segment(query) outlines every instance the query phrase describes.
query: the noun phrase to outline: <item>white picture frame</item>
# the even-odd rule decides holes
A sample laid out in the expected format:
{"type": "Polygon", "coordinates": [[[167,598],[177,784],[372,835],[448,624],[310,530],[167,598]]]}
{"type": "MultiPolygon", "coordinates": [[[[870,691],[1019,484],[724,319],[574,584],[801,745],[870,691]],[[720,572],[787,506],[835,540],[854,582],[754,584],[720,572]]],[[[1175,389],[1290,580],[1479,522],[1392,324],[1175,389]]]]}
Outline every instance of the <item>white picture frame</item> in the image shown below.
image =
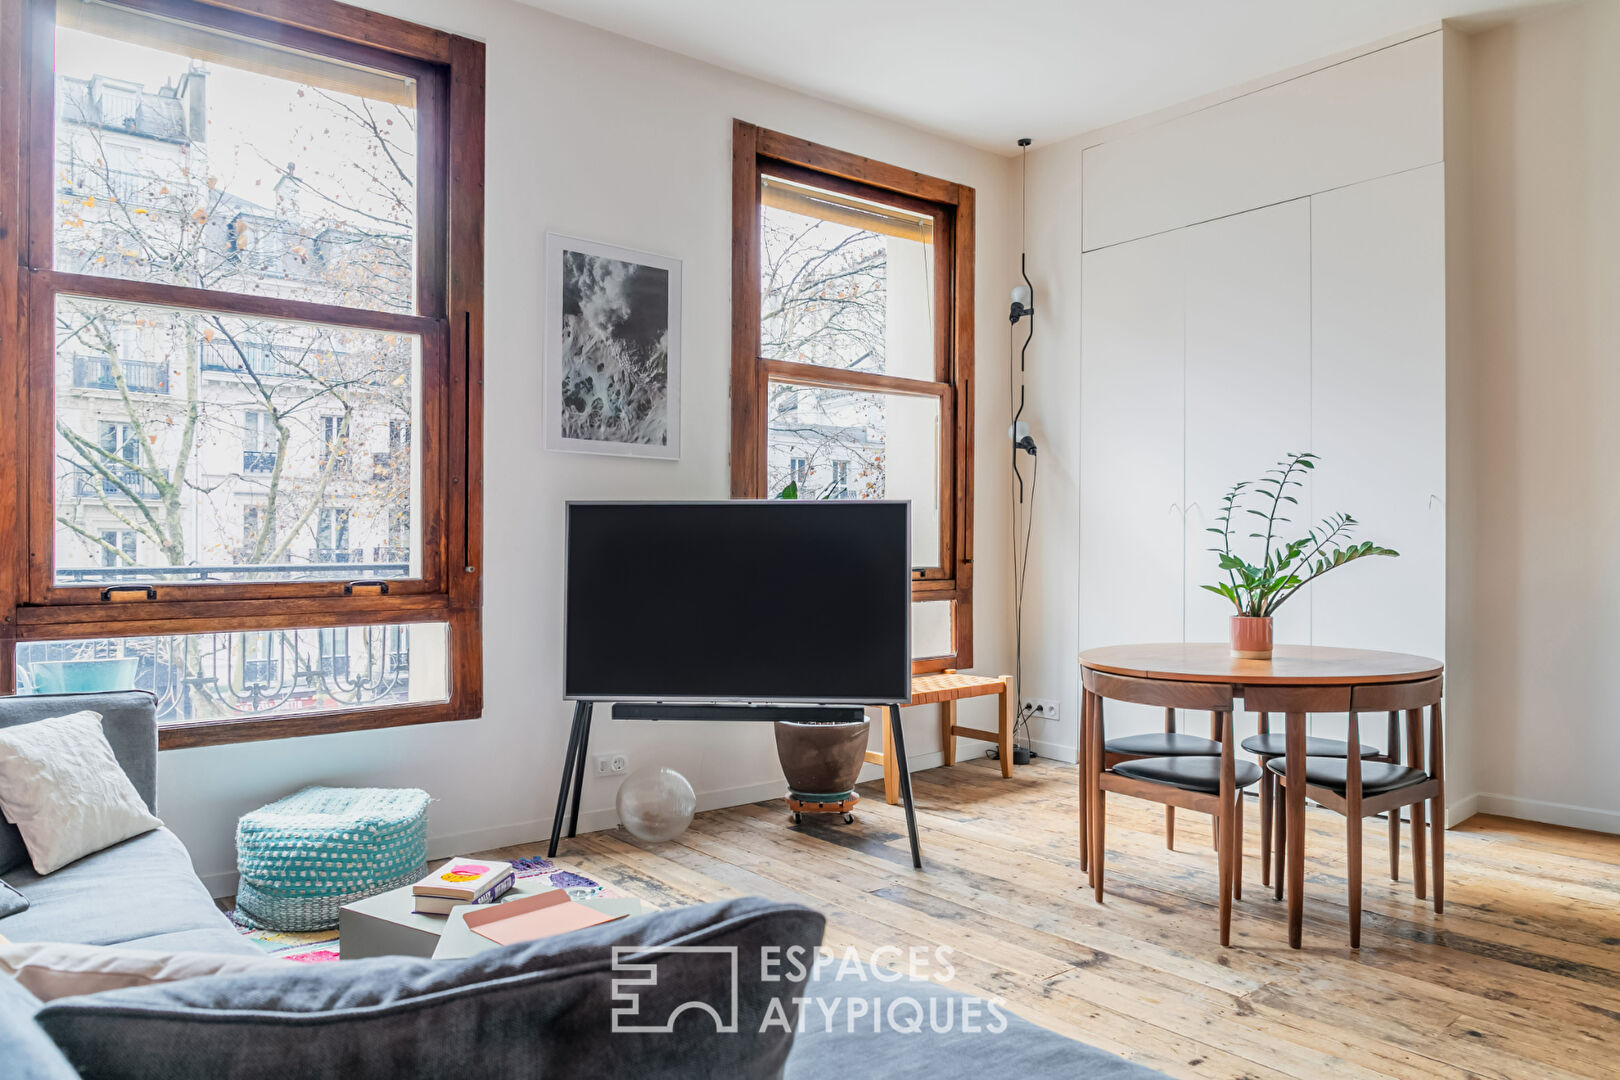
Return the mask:
{"type": "Polygon", "coordinates": [[[680,457],[681,260],[549,232],[546,237],[546,303],[543,413],[547,450],[676,460],[680,457]]]}

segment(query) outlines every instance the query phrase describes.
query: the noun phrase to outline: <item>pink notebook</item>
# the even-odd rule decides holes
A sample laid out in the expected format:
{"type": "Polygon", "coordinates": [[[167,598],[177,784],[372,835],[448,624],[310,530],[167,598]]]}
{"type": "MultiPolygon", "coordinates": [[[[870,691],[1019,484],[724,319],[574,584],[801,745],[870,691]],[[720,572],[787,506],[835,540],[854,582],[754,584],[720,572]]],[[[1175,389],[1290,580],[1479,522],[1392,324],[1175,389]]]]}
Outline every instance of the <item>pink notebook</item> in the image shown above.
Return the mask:
{"type": "Polygon", "coordinates": [[[558,889],[489,906],[487,910],[466,913],[465,922],[468,929],[500,945],[530,941],[615,920],[626,916],[606,914],[574,902],[563,889],[558,889]]]}

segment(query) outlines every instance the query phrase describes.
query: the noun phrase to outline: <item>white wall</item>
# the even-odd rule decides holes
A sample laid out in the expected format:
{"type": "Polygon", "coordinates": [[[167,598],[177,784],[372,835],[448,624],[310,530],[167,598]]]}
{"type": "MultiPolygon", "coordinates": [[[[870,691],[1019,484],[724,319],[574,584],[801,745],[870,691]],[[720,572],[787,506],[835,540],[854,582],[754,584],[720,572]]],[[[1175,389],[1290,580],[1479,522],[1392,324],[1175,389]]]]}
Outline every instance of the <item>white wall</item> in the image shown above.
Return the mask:
{"type": "MultiPolygon", "coordinates": [[[[978,192],[978,341],[975,651],[978,671],[1010,671],[1006,444],[1000,437],[1007,413],[1004,327],[1010,174],[1002,158],[726,72],[503,0],[471,0],[451,6],[421,0],[376,3],[378,10],[488,41],[486,359],[485,717],[476,721],[164,753],[160,761],[160,813],[190,847],[198,869],[218,892],[234,886],[233,824],[241,813],[308,783],[419,786],[431,792],[430,849],[437,854],[539,838],[548,832],[570,715],[561,694],[563,502],[583,498],[721,498],[728,494],[730,315],[730,125],[734,117],[973,186],[978,192]],[[684,262],[683,448],[678,464],[549,453],[541,450],[542,251],[547,229],[677,257],[684,262]]],[[[693,780],[703,808],[779,796],[783,790],[769,726],[614,724],[602,709],[593,732],[592,752],[627,752],[633,767],[667,763],[693,780]]],[[[908,711],[913,766],[938,762],[937,725],[931,707],[908,711]]],[[[615,783],[586,777],[581,826],[610,828],[615,783]]],[[[993,727],[994,698],[964,704],[965,723],[993,727]]]]}
{"type": "Polygon", "coordinates": [[[1471,313],[1477,382],[1471,396],[1478,452],[1473,531],[1476,674],[1470,719],[1478,731],[1473,749],[1481,810],[1620,833],[1620,790],[1613,778],[1620,755],[1620,705],[1613,676],[1620,651],[1620,573],[1615,562],[1620,502],[1620,192],[1620,5],[1603,0],[1525,17],[1469,39],[1473,274],[1471,313]]]}

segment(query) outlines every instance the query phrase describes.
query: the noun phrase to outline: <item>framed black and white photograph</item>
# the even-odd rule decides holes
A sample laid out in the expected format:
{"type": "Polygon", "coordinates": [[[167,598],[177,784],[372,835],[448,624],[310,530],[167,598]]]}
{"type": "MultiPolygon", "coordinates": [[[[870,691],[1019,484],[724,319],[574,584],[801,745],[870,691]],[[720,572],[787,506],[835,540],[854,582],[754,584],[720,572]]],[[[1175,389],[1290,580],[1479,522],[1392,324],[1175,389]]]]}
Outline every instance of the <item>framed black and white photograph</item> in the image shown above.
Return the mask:
{"type": "Polygon", "coordinates": [[[680,361],[681,261],[556,234],[547,234],[546,444],[548,449],[676,460],[680,449],[680,361]]]}

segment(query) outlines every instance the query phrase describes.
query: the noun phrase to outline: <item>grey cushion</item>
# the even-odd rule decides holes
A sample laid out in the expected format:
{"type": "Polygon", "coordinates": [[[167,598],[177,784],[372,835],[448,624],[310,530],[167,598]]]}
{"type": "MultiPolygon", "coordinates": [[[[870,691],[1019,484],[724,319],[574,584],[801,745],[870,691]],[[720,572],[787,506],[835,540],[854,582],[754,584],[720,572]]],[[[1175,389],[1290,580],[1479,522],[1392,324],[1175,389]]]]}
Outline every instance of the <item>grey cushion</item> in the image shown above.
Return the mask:
{"type": "Polygon", "coordinates": [[[1106,752],[1144,756],[1220,756],[1221,744],[1214,740],[1184,733],[1148,733],[1110,739],[1105,744],[1106,752]]]}
{"type": "Polygon", "coordinates": [[[41,878],[28,867],[9,872],[5,879],[31,900],[30,909],[6,918],[0,931],[14,941],[52,941],[89,944],[142,943],[158,935],[188,934],[186,948],[252,953],[260,950],[236,932],[195,875],[186,849],[169,829],[161,828],[100,851],[41,878]]]}
{"type": "Polygon", "coordinates": [[[888,1080],[943,1080],[954,1077],[1075,1078],[1082,1080],[1165,1080],[1164,1074],[1051,1032],[978,998],[969,998],[931,980],[878,981],[868,973],[864,981],[840,962],[819,965],[805,993],[809,999],[785,1074],[786,1080],[834,1080],[841,1077],[872,1076],[888,1080]],[[851,1021],[850,1001],[863,998],[868,1006],[878,996],[879,1006],[851,1021]],[[914,1034],[902,1029],[912,1027],[912,1018],[921,1017],[921,1029],[914,1034]],[[873,1011],[880,1017],[874,1030],[873,1011]]]}
{"type": "Polygon", "coordinates": [[[808,908],[747,898],[656,913],[451,961],[390,957],[332,964],[292,965],[283,973],[212,977],[55,1000],[42,1007],[36,1019],[88,1080],[144,1080],[326,1078],[361,1080],[417,1076],[536,1077],[778,1077],[791,1047],[803,977],[784,964],[778,980],[762,977],[763,950],[796,947],[809,956],[823,935],[824,917],[808,908]],[[613,1033],[614,1008],[631,1009],[627,994],[637,995],[627,1022],[655,1027],[674,1018],[672,1032],[613,1033]],[[691,1001],[711,1004],[729,1021],[735,999],[736,1033],[719,1033],[711,1016],[681,1006],[691,1001]],[[615,945],[632,947],[622,963],[655,966],[656,980],[612,964],[615,945]],[[670,945],[719,949],[699,954],[659,952],[670,945]],[[614,1000],[614,981],[638,981],[614,1000]],[[730,973],[733,954],[739,975],[734,999],[730,973]],[[762,1025],[773,1009],[787,1024],[762,1025]]]}
{"type": "MultiPolygon", "coordinates": [[[[115,756],[150,810],[155,812],[157,753],[157,740],[154,696],[142,690],[104,693],[0,696],[0,728],[88,710],[101,714],[104,732],[115,756]]],[[[16,826],[0,820],[0,875],[28,862],[28,854],[16,826]]]]}
{"type": "MultiPolygon", "coordinates": [[[[1164,784],[1186,790],[1210,794],[1219,794],[1221,761],[1218,757],[1196,756],[1182,756],[1135,759],[1114,765],[1112,771],[1123,776],[1164,784]]],[[[1259,766],[1247,760],[1235,760],[1233,769],[1236,788],[1240,789],[1258,781],[1262,775],[1259,766]]]]}
{"type": "Polygon", "coordinates": [[[4,881],[0,881],[0,918],[15,914],[25,910],[29,907],[29,902],[21,893],[4,881]]]}
{"type": "Polygon", "coordinates": [[[77,1075],[59,1050],[35,1023],[34,1017],[41,1003],[8,975],[0,974],[0,1074],[8,1080],[73,1080],[77,1075]]]}
{"type": "MultiPolygon", "coordinates": [[[[1425,782],[1430,777],[1421,770],[1401,765],[1364,760],[1361,765],[1362,791],[1363,795],[1376,795],[1425,782]]],[[[1307,757],[1305,762],[1306,784],[1324,787],[1343,795],[1348,787],[1347,762],[1345,758],[1317,758],[1307,757]]],[[[1286,776],[1286,761],[1282,757],[1268,760],[1267,767],[1279,776],[1286,776]]]]}
{"type": "MultiPolygon", "coordinates": [[[[1242,741],[1241,747],[1248,752],[1266,756],[1280,756],[1286,754],[1286,735],[1283,731],[1249,736],[1242,741]]],[[[1305,752],[1307,756],[1328,757],[1347,757],[1348,745],[1346,741],[1308,736],[1305,740],[1305,752]]],[[[1361,743],[1361,756],[1365,758],[1377,756],[1381,751],[1376,747],[1361,743]]]]}

